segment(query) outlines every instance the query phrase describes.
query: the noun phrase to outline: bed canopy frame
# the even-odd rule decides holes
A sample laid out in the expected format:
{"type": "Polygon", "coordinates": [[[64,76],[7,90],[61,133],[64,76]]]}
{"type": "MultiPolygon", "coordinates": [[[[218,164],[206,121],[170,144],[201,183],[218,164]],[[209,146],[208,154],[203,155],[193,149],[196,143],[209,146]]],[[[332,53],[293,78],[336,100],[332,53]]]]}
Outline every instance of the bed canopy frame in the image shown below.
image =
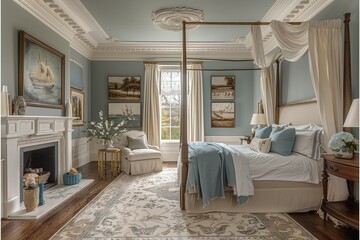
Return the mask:
{"type": "MultiPolygon", "coordinates": [[[[181,122],[180,126],[181,132],[180,141],[181,167],[182,177],[181,175],[180,198],[180,206],[182,210],[185,210],[185,197],[186,185],[188,170],[187,161],[188,163],[188,153],[187,130],[187,71],[232,71],[239,71],[260,70],[260,68],[228,69],[187,69],[187,54],[186,25],[244,25],[248,26],[255,25],[269,25],[271,22],[189,22],[183,21],[182,26],[182,55],[181,76],[182,80],[181,91],[182,96],[181,115],[181,122]]],[[[344,16],[344,51],[343,74],[343,110],[343,114],[345,118],[352,102],[351,85],[351,66],[350,43],[350,32],[349,27],[350,17],[350,13],[346,13],[344,16]]],[[[279,85],[280,80],[279,75],[279,61],[276,59],[276,90],[277,88],[276,97],[275,120],[276,124],[279,119],[280,96],[279,85]]],[[[238,60],[234,59],[194,58],[188,58],[193,60],[232,61],[253,61],[252,59],[238,60]]],[[[303,22],[286,22],[293,25],[299,25],[303,22]]],[[[349,131],[352,129],[343,129],[349,131]]],[[[302,102],[297,104],[302,104],[302,102]]]]}

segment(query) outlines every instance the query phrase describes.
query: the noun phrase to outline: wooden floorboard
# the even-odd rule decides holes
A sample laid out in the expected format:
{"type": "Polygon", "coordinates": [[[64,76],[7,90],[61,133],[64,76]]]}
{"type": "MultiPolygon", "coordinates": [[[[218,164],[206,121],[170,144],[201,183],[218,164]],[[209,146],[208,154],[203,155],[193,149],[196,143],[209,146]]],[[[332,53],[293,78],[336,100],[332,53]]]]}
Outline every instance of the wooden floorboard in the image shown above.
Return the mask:
{"type": "MultiPolygon", "coordinates": [[[[82,173],[83,178],[94,179],[94,182],[89,186],[67,201],[54,210],[51,216],[47,216],[38,220],[12,220],[2,219],[1,224],[1,239],[21,240],[30,239],[42,240],[43,239],[48,239],[69,221],[110,183],[116,178],[108,175],[106,179],[99,179],[97,175],[97,162],[91,162],[79,168],[82,173]]],[[[291,217],[304,227],[317,238],[321,240],[324,239],[328,240],[332,239],[336,240],[359,239],[359,231],[349,228],[343,227],[339,228],[335,228],[331,221],[324,222],[316,213],[312,212],[308,213],[299,213],[289,214],[291,217]]],[[[164,163],[163,167],[176,167],[176,163],[164,163]]]]}

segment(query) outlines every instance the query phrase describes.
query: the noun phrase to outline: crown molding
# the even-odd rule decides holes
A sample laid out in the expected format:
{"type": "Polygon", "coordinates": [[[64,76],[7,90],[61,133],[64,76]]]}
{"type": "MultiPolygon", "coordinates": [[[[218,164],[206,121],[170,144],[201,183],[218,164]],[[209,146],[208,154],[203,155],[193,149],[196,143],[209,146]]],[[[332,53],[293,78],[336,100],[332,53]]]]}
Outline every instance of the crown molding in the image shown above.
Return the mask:
{"type": "MultiPolygon", "coordinates": [[[[123,42],[118,39],[110,37],[93,17],[80,0],[12,0],[32,15],[69,42],[71,47],[90,60],[141,60],[163,58],[181,59],[181,42],[123,42]]],[[[188,55],[191,57],[198,57],[239,59],[240,55],[244,59],[251,58],[251,33],[246,36],[240,36],[233,39],[229,39],[229,42],[221,42],[213,43],[209,42],[193,43],[187,43],[188,55]]],[[[269,21],[273,20],[286,21],[308,21],[328,5],[335,0],[277,0],[264,16],[261,21],[269,21]]],[[[267,54],[276,47],[276,41],[269,26],[262,26],[262,31],[264,43],[264,50],[267,54]]]]}

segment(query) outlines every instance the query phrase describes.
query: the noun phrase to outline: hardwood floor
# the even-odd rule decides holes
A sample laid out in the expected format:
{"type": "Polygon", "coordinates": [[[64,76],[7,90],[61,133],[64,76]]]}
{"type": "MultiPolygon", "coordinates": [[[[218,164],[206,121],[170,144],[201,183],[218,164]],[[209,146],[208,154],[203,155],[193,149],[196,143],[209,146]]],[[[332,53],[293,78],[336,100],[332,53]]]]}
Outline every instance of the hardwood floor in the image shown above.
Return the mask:
{"type": "MultiPolygon", "coordinates": [[[[62,227],[110,183],[115,178],[108,175],[107,179],[99,179],[97,176],[97,162],[91,162],[79,168],[84,178],[92,178],[95,180],[92,185],[82,191],[72,198],[65,202],[56,209],[54,210],[52,215],[38,220],[28,220],[24,221],[20,220],[12,220],[2,219],[1,224],[1,239],[11,239],[15,240],[32,239],[40,240],[44,239],[48,239],[62,227]]],[[[321,240],[324,239],[328,240],[332,239],[336,240],[359,239],[359,231],[348,228],[335,228],[331,221],[324,222],[314,211],[309,213],[300,213],[288,214],[294,219],[303,226],[317,238],[321,240]]],[[[164,163],[163,167],[176,167],[176,163],[164,163]]]]}

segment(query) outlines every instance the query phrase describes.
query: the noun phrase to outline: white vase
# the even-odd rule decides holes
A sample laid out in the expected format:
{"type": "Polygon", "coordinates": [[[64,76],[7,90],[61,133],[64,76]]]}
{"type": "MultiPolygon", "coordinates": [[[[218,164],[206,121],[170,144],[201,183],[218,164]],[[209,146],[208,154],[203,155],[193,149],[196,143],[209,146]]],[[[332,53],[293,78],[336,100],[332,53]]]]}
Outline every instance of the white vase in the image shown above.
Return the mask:
{"type": "Polygon", "coordinates": [[[105,140],[104,143],[104,147],[105,149],[114,148],[113,141],[111,140],[105,140]]]}
{"type": "Polygon", "coordinates": [[[353,151],[349,149],[344,151],[343,150],[339,150],[341,151],[335,153],[336,157],[346,159],[352,159],[354,154],[354,151],[353,151]]]}

